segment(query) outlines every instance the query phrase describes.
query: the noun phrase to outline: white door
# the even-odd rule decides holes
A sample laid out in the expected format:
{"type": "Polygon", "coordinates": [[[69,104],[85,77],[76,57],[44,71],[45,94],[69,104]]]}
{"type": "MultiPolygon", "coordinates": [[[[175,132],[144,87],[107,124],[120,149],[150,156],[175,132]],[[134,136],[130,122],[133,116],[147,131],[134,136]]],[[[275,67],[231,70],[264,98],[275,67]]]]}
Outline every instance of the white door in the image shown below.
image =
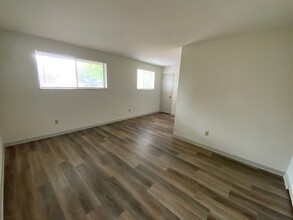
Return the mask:
{"type": "Polygon", "coordinates": [[[161,112],[169,113],[169,114],[171,113],[172,105],[172,100],[174,84],[174,74],[163,74],[162,77],[161,94],[161,112]]]}

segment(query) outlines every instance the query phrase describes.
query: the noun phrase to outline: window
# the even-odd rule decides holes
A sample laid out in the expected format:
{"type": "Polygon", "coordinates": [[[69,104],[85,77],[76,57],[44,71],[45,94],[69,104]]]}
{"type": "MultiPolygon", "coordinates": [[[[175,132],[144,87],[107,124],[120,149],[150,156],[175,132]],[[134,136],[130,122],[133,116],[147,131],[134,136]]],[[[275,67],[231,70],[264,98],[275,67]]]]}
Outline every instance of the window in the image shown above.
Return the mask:
{"type": "Polygon", "coordinates": [[[106,64],[98,62],[83,60],[74,58],[45,53],[36,51],[36,55],[38,68],[40,86],[41,89],[66,89],[91,88],[107,88],[106,64]]]}
{"type": "Polygon", "coordinates": [[[146,90],[154,90],[155,84],[155,72],[139,69],[137,71],[137,89],[146,90]]]}

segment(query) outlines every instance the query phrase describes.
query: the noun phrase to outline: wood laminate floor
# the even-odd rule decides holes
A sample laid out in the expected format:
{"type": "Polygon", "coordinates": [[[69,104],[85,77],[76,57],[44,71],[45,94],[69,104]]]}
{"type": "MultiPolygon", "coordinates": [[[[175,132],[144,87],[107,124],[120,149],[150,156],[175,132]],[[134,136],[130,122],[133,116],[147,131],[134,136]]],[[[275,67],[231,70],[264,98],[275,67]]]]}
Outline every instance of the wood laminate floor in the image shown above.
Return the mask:
{"type": "Polygon", "coordinates": [[[219,155],[179,140],[172,137],[173,123],[174,117],[164,114],[151,115],[102,126],[68,134],[20,145],[10,147],[5,149],[5,171],[4,210],[5,220],[47,220],[53,220],[138,219],[236,219],[292,219],[292,211],[288,193],[285,189],[283,181],[281,177],[254,168],[248,167],[219,155]]]}

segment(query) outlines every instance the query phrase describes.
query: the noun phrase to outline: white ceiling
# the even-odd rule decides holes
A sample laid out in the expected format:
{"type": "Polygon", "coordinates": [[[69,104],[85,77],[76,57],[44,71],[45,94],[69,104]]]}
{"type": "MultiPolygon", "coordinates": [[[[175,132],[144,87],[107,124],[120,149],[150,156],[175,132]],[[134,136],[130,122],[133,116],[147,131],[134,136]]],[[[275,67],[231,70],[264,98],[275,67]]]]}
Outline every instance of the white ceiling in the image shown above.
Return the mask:
{"type": "Polygon", "coordinates": [[[150,63],[162,66],[172,65],[176,60],[180,51],[180,47],[195,42],[207,39],[256,31],[293,26],[293,0],[0,0],[0,27],[34,35],[118,54],[126,56],[150,63]]]}

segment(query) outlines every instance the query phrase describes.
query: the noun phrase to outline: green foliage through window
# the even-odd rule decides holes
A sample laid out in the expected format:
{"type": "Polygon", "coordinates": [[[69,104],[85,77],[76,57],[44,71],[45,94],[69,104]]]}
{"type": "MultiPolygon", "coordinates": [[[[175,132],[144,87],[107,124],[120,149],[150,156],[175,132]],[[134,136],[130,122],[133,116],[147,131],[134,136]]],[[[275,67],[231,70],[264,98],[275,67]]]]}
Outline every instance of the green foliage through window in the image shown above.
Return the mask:
{"type": "Polygon", "coordinates": [[[104,65],[99,63],[90,63],[81,61],[77,61],[77,65],[78,81],[79,86],[88,87],[104,87],[104,65]]]}

